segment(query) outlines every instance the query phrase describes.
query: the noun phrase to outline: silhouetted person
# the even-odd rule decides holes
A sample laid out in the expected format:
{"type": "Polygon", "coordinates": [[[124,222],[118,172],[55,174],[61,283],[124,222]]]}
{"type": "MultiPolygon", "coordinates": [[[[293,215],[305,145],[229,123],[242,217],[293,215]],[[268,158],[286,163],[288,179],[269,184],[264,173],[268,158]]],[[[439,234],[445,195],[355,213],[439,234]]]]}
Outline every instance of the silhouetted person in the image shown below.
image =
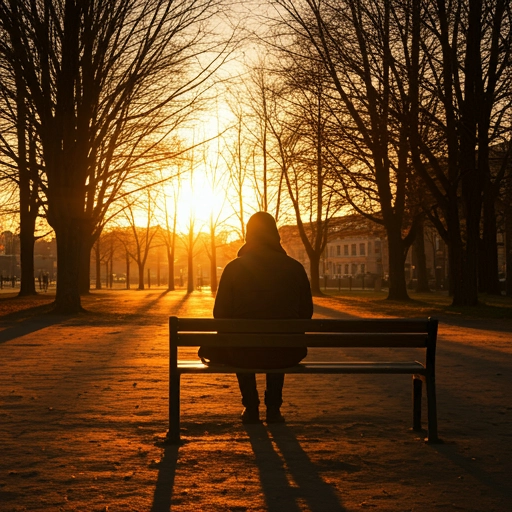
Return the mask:
{"type": "Polygon", "coordinates": [[[49,281],[49,275],[46,271],[43,275],[43,289],[46,293],[48,291],[49,281]]]}
{"type": "MultiPolygon", "coordinates": [[[[266,212],[258,212],[250,218],[247,225],[246,242],[238,252],[238,257],[226,265],[220,280],[213,312],[215,318],[276,319],[285,319],[312,318],[313,306],[309,280],[302,264],[287,255],[280,243],[280,237],[274,218],[266,212]]],[[[224,363],[243,368],[286,368],[299,363],[307,354],[307,348],[222,348],[200,349],[199,356],[214,363],[224,363]]],[[[244,408],[242,415],[242,423],[259,423],[259,398],[254,373],[237,373],[244,408]]],[[[285,422],[280,410],[282,403],[282,392],[284,381],[284,373],[268,373],[266,377],[265,403],[266,407],[266,421],[270,423],[285,422]]]]}

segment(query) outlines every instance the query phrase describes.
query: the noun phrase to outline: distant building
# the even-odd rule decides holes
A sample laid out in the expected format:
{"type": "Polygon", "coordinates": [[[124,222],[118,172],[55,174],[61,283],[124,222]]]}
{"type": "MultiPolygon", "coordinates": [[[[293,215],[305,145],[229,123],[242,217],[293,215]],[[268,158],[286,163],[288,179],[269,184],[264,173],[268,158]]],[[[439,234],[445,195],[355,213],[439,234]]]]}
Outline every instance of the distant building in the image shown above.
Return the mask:
{"type": "MultiPolygon", "coordinates": [[[[320,274],[325,278],[333,279],[371,275],[375,277],[387,278],[389,273],[389,259],[387,237],[384,228],[357,214],[330,219],[328,241],[320,262],[320,274]]],[[[425,227],[425,248],[427,263],[427,271],[433,287],[441,288],[445,286],[445,281],[447,277],[447,252],[445,244],[433,228],[425,227]]],[[[282,244],[288,254],[302,263],[309,275],[309,259],[302,243],[297,226],[293,225],[288,225],[280,228],[282,244]]],[[[409,281],[416,278],[416,256],[411,248],[405,260],[406,279],[409,281]]]]}

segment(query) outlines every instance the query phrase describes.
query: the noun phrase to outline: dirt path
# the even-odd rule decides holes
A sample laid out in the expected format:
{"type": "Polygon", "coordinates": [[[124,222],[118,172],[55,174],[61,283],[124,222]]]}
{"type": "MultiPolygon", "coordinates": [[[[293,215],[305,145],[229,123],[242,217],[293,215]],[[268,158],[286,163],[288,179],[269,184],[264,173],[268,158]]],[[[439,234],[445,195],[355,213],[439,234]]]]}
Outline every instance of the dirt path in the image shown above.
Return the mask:
{"type": "MultiPolygon", "coordinates": [[[[0,511],[225,511],[316,512],[371,510],[382,511],[510,511],[512,500],[512,401],[512,322],[491,322],[469,326],[441,325],[438,356],[439,429],[444,445],[426,445],[411,427],[410,378],[405,376],[287,376],[285,387],[285,426],[242,426],[238,419],[241,408],[234,376],[184,377],[182,387],[182,421],[185,443],[179,448],[162,445],[167,428],[167,315],[211,316],[213,300],[207,293],[186,294],[153,289],[143,292],[96,292],[84,300],[89,312],[73,318],[5,316],[0,326],[0,511]]],[[[369,316],[373,313],[321,298],[315,302],[317,317],[369,316]]],[[[358,351],[346,352],[348,357],[365,357],[358,351]]]]}

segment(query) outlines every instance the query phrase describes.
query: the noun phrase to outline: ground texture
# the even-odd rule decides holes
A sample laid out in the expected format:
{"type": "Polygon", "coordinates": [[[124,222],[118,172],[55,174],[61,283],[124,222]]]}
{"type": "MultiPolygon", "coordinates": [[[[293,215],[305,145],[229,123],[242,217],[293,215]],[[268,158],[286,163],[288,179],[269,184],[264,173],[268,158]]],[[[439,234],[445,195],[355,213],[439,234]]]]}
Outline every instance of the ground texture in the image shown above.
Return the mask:
{"type": "MultiPolygon", "coordinates": [[[[0,297],[0,511],[224,511],[317,512],[369,510],[394,512],[465,511],[512,511],[512,320],[473,320],[441,319],[437,365],[439,431],[444,444],[425,445],[422,434],[412,431],[411,382],[408,376],[287,376],[285,384],[284,425],[243,426],[238,419],[241,408],[235,376],[182,377],[182,423],[184,444],[179,447],[165,445],[168,397],[167,360],[167,319],[170,314],[194,317],[211,315],[213,300],[209,293],[153,290],[140,291],[96,291],[82,301],[88,312],[72,317],[47,315],[49,295],[27,300],[0,297]]],[[[315,299],[315,317],[347,318],[381,316],[379,312],[336,298],[315,299]]],[[[368,359],[369,353],[355,350],[342,352],[349,359],[368,359]]],[[[324,358],[313,350],[308,358],[324,358]]]]}

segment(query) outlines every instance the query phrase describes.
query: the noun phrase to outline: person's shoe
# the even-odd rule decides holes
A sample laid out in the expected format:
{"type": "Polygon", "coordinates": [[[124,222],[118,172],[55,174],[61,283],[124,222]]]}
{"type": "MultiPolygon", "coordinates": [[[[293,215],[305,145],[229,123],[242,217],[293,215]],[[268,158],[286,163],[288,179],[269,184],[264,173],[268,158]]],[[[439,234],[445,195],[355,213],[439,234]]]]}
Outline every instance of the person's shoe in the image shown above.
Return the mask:
{"type": "Polygon", "coordinates": [[[257,424],[261,423],[259,416],[259,409],[257,408],[245,408],[242,413],[241,415],[241,419],[243,424],[257,424]]]}
{"type": "Polygon", "coordinates": [[[285,419],[283,415],[281,413],[279,408],[268,408],[266,414],[266,422],[269,423],[285,423],[285,419]]]}

